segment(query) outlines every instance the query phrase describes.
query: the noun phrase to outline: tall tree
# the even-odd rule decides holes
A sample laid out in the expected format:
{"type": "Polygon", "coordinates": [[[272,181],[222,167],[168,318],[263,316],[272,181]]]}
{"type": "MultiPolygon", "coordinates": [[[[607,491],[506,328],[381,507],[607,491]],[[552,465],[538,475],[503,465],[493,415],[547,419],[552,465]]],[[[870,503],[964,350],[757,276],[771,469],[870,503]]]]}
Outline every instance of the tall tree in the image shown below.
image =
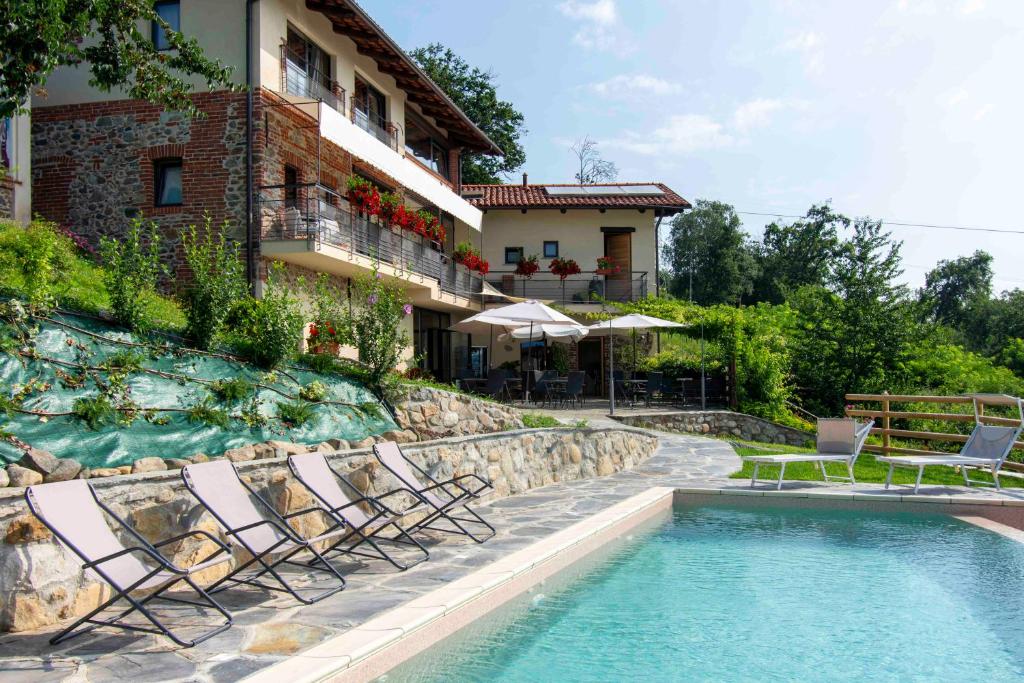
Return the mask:
{"type": "Polygon", "coordinates": [[[900,379],[901,360],[909,339],[915,334],[914,320],[905,287],[895,281],[902,272],[900,251],[902,243],[892,240],[891,234],[883,231],[881,223],[863,219],[855,222],[852,237],[841,244],[824,286],[808,285],[797,291],[790,302],[797,310],[801,321],[801,329],[794,342],[794,372],[797,384],[805,394],[815,398],[810,407],[824,414],[839,414],[845,393],[878,391],[896,387],[900,379]]]}
{"type": "Polygon", "coordinates": [[[741,221],[732,206],[721,202],[697,199],[694,208],[688,212],[674,217],[664,253],[672,275],[669,286],[670,293],[682,299],[687,299],[703,305],[720,304],[739,304],[741,297],[750,293],[756,266],[752,249],[741,227],[741,221]]]}
{"type": "Polygon", "coordinates": [[[990,254],[979,250],[972,255],[951,260],[941,260],[934,269],[926,274],[925,285],[919,292],[919,299],[929,319],[964,331],[970,312],[983,306],[991,298],[993,273],[991,265],[993,259],[990,254]]]}
{"type": "Polygon", "coordinates": [[[603,159],[598,150],[598,143],[587,135],[578,140],[570,147],[570,151],[576,156],[578,163],[578,170],[574,176],[577,182],[581,184],[592,184],[606,182],[615,180],[618,175],[618,170],[614,162],[603,159]]]}
{"type": "Polygon", "coordinates": [[[193,76],[203,80],[209,88],[239,89],[231,80],[232,69],[206,57],[195,39],[186,38],[157,15],[152,0],[0,0],[0,104],[0,118],[23,112],[33,91],[43,87],[53,70],[64,65],[86,66],[90,73],[90,85],[105,91],[122,86],[132,98],[147,100],[173,110],[198,113],[188,95],[194,91],[193,76]],[[169,50],[157,50],[147,30],[154,23],[164,31],[169,50]]]}
{"type": "Polygon", "coordinates": [[[839,230],[850,227],[850,219],[834,212],[828,204],[811,206],[804,218],[789,224],[772,223],[767,226],[757,252],[759,274],[750,299],[755,302],[763,301],[775,304],[783,303],[795,290],[807,285],[825,286],[829,273],[830,265],[838,253],[840,243],[839,230]]]}
{"type": "Polygon", "coordinates": [[[498,98],[496,87],[497,80],[494,73],[471,66],[451,50],[437,42],[411,51],[410,55],[430,77],[474,123],[490,137],[503,151],[503,157],[472,153],[464,155],[462,166],[462,181],[466,183],[496,184],[501,182],[500,175],[513,173],[525,163],[525,152],[519,141],[526,133],[523,115],[511,103],[498,98]]]}

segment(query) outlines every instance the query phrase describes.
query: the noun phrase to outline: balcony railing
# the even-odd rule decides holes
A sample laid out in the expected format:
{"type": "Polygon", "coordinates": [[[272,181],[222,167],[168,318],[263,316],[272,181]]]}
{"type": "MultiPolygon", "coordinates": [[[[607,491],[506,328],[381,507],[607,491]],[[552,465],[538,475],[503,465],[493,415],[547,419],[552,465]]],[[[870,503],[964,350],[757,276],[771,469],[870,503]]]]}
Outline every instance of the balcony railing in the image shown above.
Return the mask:
{"type": "Polygon", "coordinates": [[[491,271],[487,277],[488,283],[503,293],[511,296],[554,301],[560,304],[575,304],[598,303],[602,300],[621,302],[635,301],[646,297],[648,290],[647,272],[624,272],[608,276],[592,271],[586,271],[569,277],[562,281],[555,274],[536,272],[530,280],[516,276],[513,271],[491,271]]]}
{"type": "Polygon", "coordinates": [[[409,232],[381,225],[352,211],[347,200],[333,191],[315,184],[262,186],[258,207],[262,240],[306,240],[313,244],[325,244],[370,258],[378,265],[387,264],[404,271],[418,274],[436,280],[441,291],[466,297],[481,294],[482,278],[456,263],[444,253],[441,245],[409,232]]]}
{"type": "Polygon", "coordinates": [[[383,117],[368,111],[361,107],[353,95],[351,105],[352,119],[356,126],[364,130],[398,153],[398,127],[394,122],[388,121],[383,117]]]}
{"type": "Polygon", "coordinates": [[[322,101],[341,113],[345,114],[345,90],[335,81],[318,69],[307,67],[303,57],[282,43],[281,48],[281,88],[283,92],[294,95],[322,101]]]}

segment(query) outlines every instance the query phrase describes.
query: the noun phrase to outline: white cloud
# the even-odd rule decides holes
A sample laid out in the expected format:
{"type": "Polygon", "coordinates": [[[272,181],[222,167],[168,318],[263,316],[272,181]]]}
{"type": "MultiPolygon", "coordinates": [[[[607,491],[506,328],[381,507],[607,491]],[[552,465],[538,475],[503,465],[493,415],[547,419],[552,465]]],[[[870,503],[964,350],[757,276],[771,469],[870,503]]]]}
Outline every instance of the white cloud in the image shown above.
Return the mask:
{"type": "Polygon", "coordinates": [[[734,112],[733,121],[734,125],[738,131],[745,132],[756,127],[761,127],[768,124],[773,114],[792,105],[787,102],[779,99],[769,98],[759,98],[739,105],[734,112]]]}
{"type": "Polygon", "coordinates": [[[965,88],[961,87],[949,93],[944,99],[945,105],[950,108],[954,107],[964,102],[968,99],[969,94],[965,88]]]}
{"type": "Polygon", "coordinates": [[[989,115],[993,110],[995,108],[993,104],[989,103],[984,105],[978,109],[974,115],[974,120],[979,121],[989,115]]]}
{"type": "Polygon", "coordinates": [[[657,95],[667,95],[677,93],[682,90],[680,85],[657,77],[645,74],[637,74],[633,75],[618,75],[607,80],[590,84],[586,88],[599,95],[612,97],[642,93],[657,95]]]}
{"type": "Polygon", "coordinates": [[[779,49],[786,52],[794,52],[800,54],[806,71],[810,75],[820,75],[824,69],[824,50],[825,40],[819,33],[812,31],[805,31],[794,36],[779,45],[779,49]]]}
{"type": "Polygon", "coordinates": [[[633,46],[622,36],[622,28],[615,0],[595,0],[591,2],[580,0],[566,0],[557,6],[559,11],[565,16],[578,22],[579,26],[572,38],[573,43],[584,48],[624,54],[633,51],[633,46]]]}
{"type": "Polygon", "coordinates": [[[986,6],[986,0],[967,0],[960,6],[960,13],[967,15],[972,14],[984,10],[986,6]]]}
{"type": "Polygon", "coordinates": [[[699,114],[672,115],[665,124],[645,135],[629,131],[621,139],[601,141],[604,146],[622,149],[645,155],[658,155],[666,153],[687,153],[705,149],[712,149],[730,146],[735,143],[734,137],[727,132],[724,125],[708,116],[699,114]]]}

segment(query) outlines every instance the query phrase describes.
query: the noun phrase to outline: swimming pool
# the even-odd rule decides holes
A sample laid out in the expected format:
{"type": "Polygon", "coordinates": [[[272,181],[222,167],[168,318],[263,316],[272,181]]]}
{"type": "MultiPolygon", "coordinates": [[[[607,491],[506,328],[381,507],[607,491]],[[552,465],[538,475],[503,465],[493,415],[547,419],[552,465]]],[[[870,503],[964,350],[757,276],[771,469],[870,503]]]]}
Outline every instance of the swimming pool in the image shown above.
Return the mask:
{"type": "Polygon", "coordinates": [[[622,543],[595,566],[547,582],[388,673],[387,682],[498,681],[539,683],[543,681],[814,680],[1024,680],[1019,654],[1024,648],[1024,544],[944,515],[891,514],[813,509],[715,506],[677,507],[668,519],[622,543]]]}

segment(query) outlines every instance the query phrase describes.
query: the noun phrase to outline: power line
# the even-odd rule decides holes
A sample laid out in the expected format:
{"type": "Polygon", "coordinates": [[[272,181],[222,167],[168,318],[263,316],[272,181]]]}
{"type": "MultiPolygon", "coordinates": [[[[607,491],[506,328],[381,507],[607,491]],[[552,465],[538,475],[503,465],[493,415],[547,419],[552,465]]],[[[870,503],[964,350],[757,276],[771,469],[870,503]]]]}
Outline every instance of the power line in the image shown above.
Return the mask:
{"type": "MultiPolygon", "coordinates": [[[[958,226],[927,224],[896,221],[890,221],[883,219],[879,219],[884,226],[913,227],[952,230],[975,232],[981,232],[1005,234],[1013,234],[1024,235],[1024,230],[976,227],[958,226]]],[[[808,217],[804,215],[792,215],[776,213],[745,211],[735,211],[739,214],[780,218],[803,219],[808,217]]]]}

